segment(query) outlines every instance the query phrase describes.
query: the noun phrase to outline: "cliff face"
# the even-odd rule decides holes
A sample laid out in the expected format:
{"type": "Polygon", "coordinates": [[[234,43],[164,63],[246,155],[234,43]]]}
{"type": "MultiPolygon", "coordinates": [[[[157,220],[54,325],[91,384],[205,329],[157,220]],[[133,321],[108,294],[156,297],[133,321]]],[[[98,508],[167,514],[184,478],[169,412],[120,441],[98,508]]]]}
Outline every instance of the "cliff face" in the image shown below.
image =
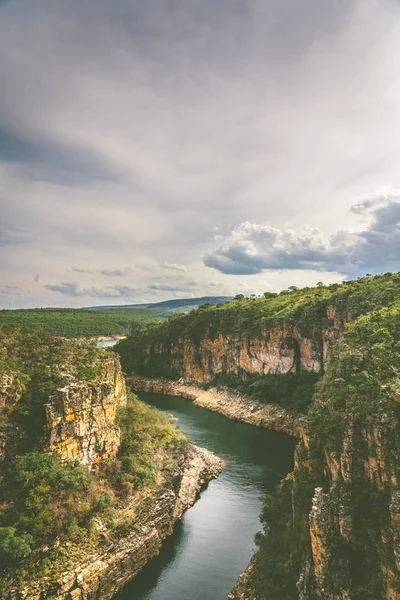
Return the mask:
{"type": "Polygon", "coordinates": [[[104,459],[114,457],[118,450],[120,442],[120,432],[115,423],[116,411],[118,406],[123,406],[126,402],[126,391],[119,361],[115,358],[110,356],[104,362],[104,375],[101,381],[95,382],[72,382],[63,388],[57,390],[49,399],[46,409],[46,436],[48,440],[48,447],[51,452],[59,454],[63,460],[78,460],[80,464],[90,466],[104,459]]]}
{"type": "Polygon", "coordinates": [[[50,576],[36,578],[17,588],[11,584],[3,596],[4,600],[43,600],[50,597],[59,600],[109,600],[131,579],[139,572],[149,560],[159,553],[164,538],[172,533],[174,524],[195,501],[201,488],[213,478],[218,476],[223,467],[223,461],[205,449],[189,446],[174,476],[174,488],[166,486],[162,481],[149,495],[149,489],[133,496],[128,504],[115,515],[115,520],[123,523],[125,533],[116,538],[108,538],[107,531],[103,533],[103,543],[95,547],[71,547],[68,554],[68,567],[64,570],[57,570],[50,576]]]}
{"type": "MultiPolygon", "coordinates": [[[[163,359],[168,363],[168,367],[171,371],[179,374],[188,380],[201,383],[209,381],[219,373],[227,373],[238,375],[245,373],[255,373],[263,375],[273,373],[281,374],[300,370],[319,371],[328,353],[330,342],[335,336],[335,332],[331,330],[323,332],[323,341],[320,348],[317,343],[315,338],[303,336],[294,328],[283,325],[282,327],[263,332],[260,336],[246,339],[242,336],[220,335],[214,338],[205,336],[198,341],[187,338],[180,338],[175,342],[168,345],[158,344],[146,347],[147,363],[152,369],[152,363],[156,363],[163,359]]],[[[157,366],[154,371],[157,375],[157,366]]]]}
{"type": "MultiPolygon", "coordinates": [[[[300,578],[299,589],[300,599],[307,600],[312,597],[310,590],[319,598],[348,600],[361,597],[358,589],[369,583],[371,598],[400,599],[400,516],[398,475],[399,471],[400,426],[393,405],[386,401],[377,406],[367,425],[354,415],[349,405],[341,445],[334,449],[325,450],[321,464],[323,470],[315,478],[322,485],[315,487],[309,519],[311,558],[311,569],[304,568],[300,578]]],[[[319,463],[313,458],[311,462],[311,469],[319,463]]]]}
{"type": "Polygon", "coordinates": [[[326,373],[321,381],[314,404],[308,415],[308,427],[301,432],[301,440],[295,454],[295,471],[285,479],[277,492],[266,500],[263,516],[265,531],[259,538],[259,550],[250,569],[245,573],[232,594],[233,599],[274,600],[280,598],[280,591],[285,584],[283,596],[288,599],[314,600],[400,600],[400,489],[399,485],[400,457],[400,357],[398,351],[400,340],[400,304],[391,309],[377,312],[361,319],[346,331],[332,350],[326,373]]]}
{"type": "MultiPolygon", "coordinates": [[[[184,316],[158,328],[127,339],[117,346],[126,371],[148,376],[159,376],[171,378],[183,377],[190,381],[199,383],[211,381],[217,374],[231,374],[241,377],[251,374],[263,375],[305,371],[320,372],[323,368],[332,344],[339,336],[344,326],[352,318],[339,316],[331,305],[322,308],[315,324],[311,322],[314,313],[306,319],[287,317],[266,320],[258,312],[252,317],[251,304],[246,319],[242,319],[239,307],[232,308],[233,314],[226,317],[222,314],[226,307],[184,316]]],[[[261,311],[263,306],[254,301],[256,310],[261,311]]]]}

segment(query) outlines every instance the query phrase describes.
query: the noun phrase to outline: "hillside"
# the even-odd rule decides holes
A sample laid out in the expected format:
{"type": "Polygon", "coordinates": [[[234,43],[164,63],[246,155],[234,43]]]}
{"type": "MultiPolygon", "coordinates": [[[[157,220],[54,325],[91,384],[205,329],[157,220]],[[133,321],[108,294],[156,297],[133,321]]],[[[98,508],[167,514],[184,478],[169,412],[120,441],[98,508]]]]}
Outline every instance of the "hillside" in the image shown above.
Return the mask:
{"type": "Polygon", "coordinates": [[[142,328],[151,323],[160,322],[168,318],[169,312],[164,310],[130,309],[118,309],[111,311],[94,311],[78,309],[44,308],[34,309],[0,310],[0,325],[11,324],[60,336],[77,338],[82,337],[91,337],[124,335],[132,328],[142,328]]]}
{"type": "Polygon", "coordinates": [[[156,303],[121,306],[110,306],[90,307],[83,309],[59,308],[42,308],[34,309],[0,310],[0,326],[4,324],[11,324],[56,335],[75,338],[126,335],[130,329],[136,330],[145,328],[149,324],[162,322],[175,314],[188,312],[204,304],[217,304],[229,301],[229,297],[201,297],[203,298],[177,299],[156,303]]]}
{"type": "Polygon", "coordinates": [[[9,325],[0,328],[0,597],[6,600],[56,597],[61,600],[98,598],[108,600],[158,552],[164,538],[171,533],[175,522],[195,500],[201,486],[219,473],[223,463],[211,453],[189,445],[182,433],[173,425],[169,415],[162,414],[141,402],[126,389],[119,362],[115,354],[89,345],[82,345],[9,325]]]}
{"type": "Polygon", "coordinates": [[[302,289],[292,288],[277,294],[267,294],[265,298],[239,298],[230,303],[216,306],[204,306],[186,315],[178,315],[159,325],[150,327],[120,343],[117,348],[126,372],[134,371],[141,375],[164,376],[174,379],[182,376],[188,380],[204,383],[223,378],[226,383],[245,385],[253,390],[263,384],[257,380],[265,375],[300,374],[307,372],[318,374],[322,372],[331,346],[343,330],[346,323],[355,321],[359,316],[388,305],[400,297],[400,274],[387,274],[333,285],[302,289]]]}
{"type": "Polygon", "coordinates": [[[88,307],[84,310],[95,310],[99,311],[106,310],[114,310],[123,308],[126,309],[132,308],[133,309],[148,309],[155,310],[153,309],[171,310],[171,312],[186,312],[187,310],[196,309],[200,306],[207,304],[216,305],[229,302],[234,298],[226,296],[203,296],[205,297],[193,298],[173,299],[165,301],[153,303],[148,303],[128,305],[124,305],[120,306],[116,305],[100,306],[88,307]]]}
{"type": "Polygon", "coordinates": [[[257,537],[258,552],[232,595],[233,600],[400,600],[400,490],[398,476],[400,465],[400,361],[400,274],[388,274],[333,285],[301,289],[293,288],[262,299],[237,299],[232,303],[215,307],[205,307],[143,331],[136,337],[131,336],[117,345],[124,370],[148,377],[182,378],[205,387],[221,384],[256,397],[259,402],[274,402],[306,414],[308,425],[301,432],[301,441],[295,456],[296,468],[265,501],[262,519],[264,530],[257,537]]]}

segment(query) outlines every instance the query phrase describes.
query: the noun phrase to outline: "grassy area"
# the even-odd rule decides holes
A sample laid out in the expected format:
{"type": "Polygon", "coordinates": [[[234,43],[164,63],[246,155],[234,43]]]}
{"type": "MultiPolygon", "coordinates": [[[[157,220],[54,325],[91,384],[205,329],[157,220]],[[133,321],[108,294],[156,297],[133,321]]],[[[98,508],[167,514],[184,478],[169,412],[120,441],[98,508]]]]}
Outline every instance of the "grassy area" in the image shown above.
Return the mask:
{"type": "Polygon", "coordinates": [[[38,331],[42,331],[55,335],[69,337],[92,337],[101,336],[124,335],[128,333],[130,329],[141,329],[152,323],[158,323],[167,319],[170,314],[168,310],[150,309],[136,309],[132,308],[98,311],[78,309],[42,308],[35,309],[0,310],[0,325],[7,324],[12,324],[38,331]]]}

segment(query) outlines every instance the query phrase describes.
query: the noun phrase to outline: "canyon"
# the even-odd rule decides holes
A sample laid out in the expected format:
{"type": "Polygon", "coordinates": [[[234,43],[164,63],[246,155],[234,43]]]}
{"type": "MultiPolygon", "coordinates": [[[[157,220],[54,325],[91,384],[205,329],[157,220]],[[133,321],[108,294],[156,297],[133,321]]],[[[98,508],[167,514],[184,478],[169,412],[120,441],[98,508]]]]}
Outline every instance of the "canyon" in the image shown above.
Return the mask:
{"type": "MultiPolygon", "coordinates": [[[[201,489],[223,469],[225,462],[206,449],[185,442],[175,453],[161,446],[154,458],[154,474],[148,484],[135,489],[130,484],[123,496],[117,496],[100,474],[108,464],[118,468],[118,456],[123,440],[118,414],[122,410],[129,411],[136,423],[135,412],[141,405],[129,403],[125,381],[117,355],[100,349],[85,347],[69,342],[38,336],[43,345],[42,351],[35,333],[31,335],[38,351],[58,355],[53,376],[47,368],[41,372],[40,362],[33,354],[31,365],[20,361],[21,347],[15,337],[21,335],[27,345],[31,340],[15,329],[0,331],[0,349],[8,350],[9,368],[0,376],[0,401],[2,465],[9,468],[25,456],[26,465],[48,464],[48,468],[73,470],[90,485],[99,487],[98,498],[115,496],[112,518],[105,519],[94,512],[91,522],[92,534],[78,539],[55,537],[47,546],[41,545],[32,551],[37,560],[18,572],[7,570],[2,576],[0,596],[6,600],[41,600],[49,597],[66,600],[110,599],[159,552],[164,539],[172,533],[175,523],[196,500],[201,489]],[[43,403],[31,404],[31,386],[38,386],[38,373],[47,382],[34,389],[52,390],[43,403]],[[32,418],[24,419],[28,411],[37,419],[35,410],[40,418],[32,430],[32,418]],[[50,377],[63,382],[62,388],[49,383],[50,377]],[[46,454],[54,457],[61,463],[45,461],[46,454]],[[37,568],[41,563],[48,565],[44,568],[37,568]],[[55,344],[49,350],[46,343],[55,344]]],[[[86,502],[85,494],[76,500],[78,506],[65,508],[61,505],[59,511],[69,510],[72,518],[86,502]]],[[[38,485],[33,497],[35,504],[41,502],[40,493],[48,494],[46,484],[38,485]]],[[[0,527],[0,535],[15,536],[15,527],[0,527]]],[[[13,498],[3,503],[3,509],[12,506],[13,498]]],[[[173,425],[169,425],[162,435],[171,434],[173,425]]],[[[36,471],[29,478],[44,477],[36,471]]],[[[158,423],[156,415],[152,415],[154,426],[158,423]]]]}
{"type": "Polygon", "coordinates": [[[258,537],[259,549],[230,596],[234,600],[273,600],[284,597],[302,600],[400,600],[399,485],[400,413],[399,356],[398,352],[400,308],[396,302],[398,277],[387,274],[334,289],[313,301],[308,293],[294,292],[289,310],[287,298],[267,300],[242,300],[222,308],[206,309],[172,322],[121,345],[120,355],[137,389],[157,390],[186,397],[200,405],[228,416],[263,426],[280,427],[266,416],[269,412],[268,402],[257,403],[220,387],[226,375],[236,377],[241,387],[255,375],[264,377],[309,371],[321,373],[321,380],[309,411],[290,431],[301,438],[295,454],[295,470],[286,477],[267,501],[263,534],[258,537]],[[129,346],[131,358],[125,358],[129,346]]]}
{"type": "Polygon", "coordinates": [[[158,378],[148,378],[134,374],[128,376],[128,382],[131,389],[138,392],[142,391],[156,394],[181,397],[192,401],[194,405],[213,411],[221,413],[225,417],[253,425],[299,437],[305,429],[307,421],[305,416],[295,412],[287,410],[278,405],[270,404],[264,404],[244,395],[220,388],[210,388],[205,390],[194,384],[183,380],[177,381],[158,378]]]}
{"type": "Polygon", "coordinates": [[[218,476],[224,465],[223,461],[207,450],[190,445],[174,475],[174,489],[169,488],[162,482],[151,490],[145,490],[132,496],[126,506],[118,510],[114,520],[124,525],[124,533],[116,538],[99,521],[99,526],[102,532],[100,543],[94,547],[90,544],[69,545],[67,555],[68,568],[61,563],[49,574],[43,577],[35,577],[16,586],[11,583],[1,597],[5,600],[43,600],[50,597],[60,600],[89,600],[93,598],[108,600],[124,587],[127,582],[136,576],[151,559],[159,553],[163,540],[172,533],[176,521],[182,518],[184,511],[191,507],[196,500],[202,487],[212,479],[218,476]]]}

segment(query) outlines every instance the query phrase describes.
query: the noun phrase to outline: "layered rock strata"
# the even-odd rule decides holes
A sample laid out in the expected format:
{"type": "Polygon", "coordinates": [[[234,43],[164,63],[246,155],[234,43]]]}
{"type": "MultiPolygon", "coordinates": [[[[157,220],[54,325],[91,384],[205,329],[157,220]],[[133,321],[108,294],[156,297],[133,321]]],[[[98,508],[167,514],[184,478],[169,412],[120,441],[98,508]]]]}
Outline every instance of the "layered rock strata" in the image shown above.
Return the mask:
{"type": "Polygon", "coordinates": [[[149,560],[159,553],[163,539],[172,533],[174,524],[195,501],[202,487],[212,479],[218,476],[223,467],[223,461],[207,450],[190,445],[175,477],[174,489],[160,485],[154,490],[146,490],[132,497],[131,502],[114,517],[116,521],[124,523],[128,532],[119,538],[111,541],[105,530],[99,544],[89,551],[85,548],[71,548],[70,566],[66,569],[61,570],[52,576],[40,578],[20,588],[10,588],[4,596],[4,600],[43,600],[50,597],[57,600],[109,600],[130,580],[135,577],[149,560]]]}
{"type": "Polygon", "coordinates": [[[116,411],[119,406],[123,406],[126,402],[126,393],[125,382],[119,361],[113,357],[108,357],[104,364],[105,375],[101,381],[88,383],[73,381],[50,397],[46,409],[46,430],[49,451],[59,454],[62,460],[78,460],[80,464],[91,467],[100,461],[115,456],[118,450],[120,442],[120,431],[115,422],[116,411]]]}
{"type": "Polygon", "coordinates": [[[140,361],[134,370],[143,374],[151,373],[168,376],[167,372],[179,375],[190,381],[201,383],[210,381],[220,373],[233,374],[241,377],[242,373],[263,375],[305,371],[319,372],[323,369],[332,345],[338,338],[343,330],[345,323],[351,322],[350,317],[345,319],[337,315],[333,307],[327,307],[323,317],[319,322],[305,325],[295,324],[291,321],[282,321],[279,325],[258,327],[258,333],[249,333],[249,322],[240,333],[226,333],[223,320],[217,326],[210,321],[209,326],[205,325],[197,335],[172,333],[168,340],[152,341],[149,334],[149,343],[140,348],[140,361]]]}
{"type": "Polygon", "coordinates": [[[231,419],[242,421],[247,423],[299,437],[306,426],[306,418],[302,415],[273,404],[263,404],[243,395],[223,389],[212,388],[205,390],[192,384],[186,384],[181,382],[158,378],[147,378],[132,374],[127,380],[129,386],[135,391],[142,391],[181,397],[191,400],[196,405],[220,413],[231,419]]]}

